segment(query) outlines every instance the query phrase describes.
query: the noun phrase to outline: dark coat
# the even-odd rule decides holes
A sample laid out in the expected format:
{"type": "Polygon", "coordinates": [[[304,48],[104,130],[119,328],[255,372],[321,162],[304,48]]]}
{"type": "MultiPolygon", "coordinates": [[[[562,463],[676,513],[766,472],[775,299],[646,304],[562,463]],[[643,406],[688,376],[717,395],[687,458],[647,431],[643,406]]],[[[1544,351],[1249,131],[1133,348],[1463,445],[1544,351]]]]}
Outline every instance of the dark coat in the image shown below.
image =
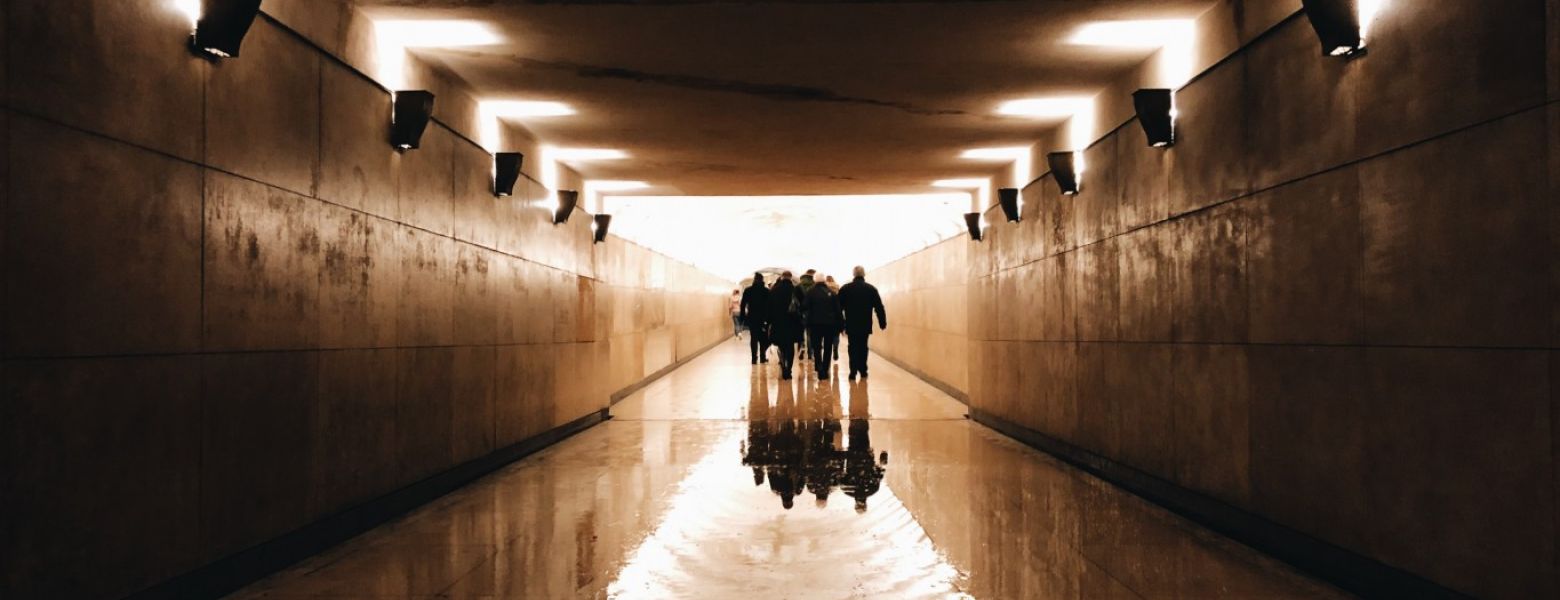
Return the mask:
{"type": "Polygon", "coordinates": [[[770,336],[772,344],[795,343],[800,342],[802,337],[802,322],[800,313],[790,313],[791,303],[796,294],[795,287],[790,281],[782,280],[775,283],[773,288],[769,290],[768,304],[769,308],[767,322],[770,326],[770,336]]]}
{"type": "Polygon", "coordinates": [[[886,313],[880,296],[876,288],[862,279],[858,278],[841,287],[838,297],[838,301],[844,314],[845,328],[848,334],[853,335],[870,334],[872,330],[872,315],[876,314],[880,329],[886,329],[886,313]]]}
{"type": "Polygon", "coordinates": [[[807,325],[811,327],[834,327],[836,334],[843,323],[843,317],[837,295],[824,285],[815,284],[805,293],[802,307],[807,325]]]}
{"type": "Polygon", "coordinates": [[[740,307],[741,315],[750,328],[767,323],[769,308],[768,304],[769,290],[763,286],[761,281],[757,281],[745,290],[742,296],[740,307]]]}

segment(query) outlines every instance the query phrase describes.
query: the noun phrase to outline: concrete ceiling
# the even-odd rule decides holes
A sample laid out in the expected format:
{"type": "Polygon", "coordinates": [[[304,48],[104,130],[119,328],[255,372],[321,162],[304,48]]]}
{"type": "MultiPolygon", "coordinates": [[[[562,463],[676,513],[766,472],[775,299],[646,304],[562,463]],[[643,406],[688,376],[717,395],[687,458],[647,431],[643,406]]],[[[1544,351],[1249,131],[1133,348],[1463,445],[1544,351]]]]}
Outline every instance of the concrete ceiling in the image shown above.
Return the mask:
{"type": "Polygon", "coordinates": [[[520,1],[513,0],[358,0],[374,19],[470,19],[488,23],[507,41],[501,45],[416,51],[468,80],[483,98],[563,101],[579,114],[524,121],[524,125],[553,146],[624,149],[633,159],[570,164],[590,179],[644,180],[659,186],[650,192],[698,195],[799,195],[925,193],[934,179],[989,176],[995,165],[958,158],[963,149],[1030,144],[1058,123],[994,115],[1003,100],[1047,95],[1092,94],[1148,57],[1151,50],[1115,50],[1069,45],[1064,39],[1076,28],[1090,21],[1195,17],[1213,3],[1208,0],[733,1],[713,0],[520,1]]]}

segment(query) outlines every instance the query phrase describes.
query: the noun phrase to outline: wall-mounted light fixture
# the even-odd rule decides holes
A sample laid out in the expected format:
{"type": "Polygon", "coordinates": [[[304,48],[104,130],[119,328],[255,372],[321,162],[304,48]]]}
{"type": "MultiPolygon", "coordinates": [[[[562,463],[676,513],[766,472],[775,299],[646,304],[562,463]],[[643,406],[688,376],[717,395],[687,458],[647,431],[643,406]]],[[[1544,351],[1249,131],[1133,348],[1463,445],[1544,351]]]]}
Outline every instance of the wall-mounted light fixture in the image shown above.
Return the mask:
{"type": "Polygon", "coordinates": [[[973,241],[982,241],[983,237],[981,222],[981,213],[977,212],[964,213],[965,222],[970,236],[973,241]]]}
{"type": "Polygon", "coordinates": [[[216,59],[237,57],[243,40],[259,12],[261,0],[200,0],[200,14],[190,41],[191,50],[202,56],[216,59]]]}
{"type": "Polygon", "coordinates": [[[579,192],[574,190],[561,190],[557,192],[558,204],[555,210],[553,222],[555,225],[565,223],[571,216],[578,203],[579,197],[579,192]]]}
{"type": "Polygon", "coordinates": [[[1177,111],[1174,102],[1174,90],[1160,88],[1158,89],[1141,89],[1133,92],[1133,101],[1137,117],[1151,147],[1164,148],[1175,144],[1177,111]]]}
{"type": "Polygon", "coordinates": [[[1077,165],[1080,152],[1052,152],[1047,155],[1047,161],[1053,178],[1064,195],[1077,195],[1081,190],[1080,172],[1077,165]]]}
{"type": "Polygon", "coordinates": [[[598,214],[593,217],[592,225],[593,235],[593,243],[600,243],[605,241],[612,218],[611,214],[598,214]]]}
{"type": "Polygon", "coordinates": [[[395,92],[391,137],[391,143],[398,150],[406,150],[418,148],[423,134],[431,118],[434,99],[434,95],[430,92],[422,90],[407,90],[395,92]]]}
{"type": "Polygon", "coordinates": [[[1365,43],[1361,17],[1361,0],[1302,0],[1302,4],[1309,20],[1319,39],[1324,54],[1330,56],[1355,57],[1365,52],[1365,43]]]}
{"type": "Polygon", "coordinates": [[[494,176],[493,189],[495,196],[500,197],[511,196],[520,175],[523,163],[523,154],[516,152],[502,152],[494,154],[494,176]]]}
{"type": "Polygon", "coordinates": [[[1016,188],[1000,188],[998,191],[999,204],[1008,222],[1021,222],[1020,205],[1020,191],[1016,188]]]}

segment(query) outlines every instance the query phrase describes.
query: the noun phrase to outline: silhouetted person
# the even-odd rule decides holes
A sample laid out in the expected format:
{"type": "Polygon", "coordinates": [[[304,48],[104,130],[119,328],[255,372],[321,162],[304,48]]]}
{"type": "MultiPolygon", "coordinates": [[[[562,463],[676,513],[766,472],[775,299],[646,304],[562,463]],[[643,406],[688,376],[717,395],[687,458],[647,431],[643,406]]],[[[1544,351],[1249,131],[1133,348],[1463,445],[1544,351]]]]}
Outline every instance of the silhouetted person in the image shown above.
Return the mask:
{"type": "MultiPolygon", "coordinates": [[[[828,275],[825,279],[824,283],[833,293],[837,295],[841,288],[832,275],[828,275]]],[[[832,359],[836,364],[839,360],[839,355],[838,350],[840,335],[844,328],[837,332],[833,337],[833,345],[834,349],[832,359]]]]}
{"type": "MultiPolygon", "coordinates": [[[[802,304],[803,313],[805,319],[805,296],[815,283],[814,274],[817,272],[813,269],[808,269],[795,282],[797,301],[802,304]]],[[[811,358],[808,342],[808,331],[804,328],[803,335],[798,341],[799,348],[798,356],[803,359],[811,358]]]]}
{"type": "Polygon", "coordinates": [[[856,266],[853,273],[853,281],[841,287],[838,300],[844,315],[845,329],[849,345],[850,378],[854,379],[858,374],[862,377],[867,377],[868,341],[872,331],[872,317],[875,312],[880,328],[886,330],[886,314],[880,295],[875,287],[864,281],[864,267],[856,266]]]}
{"type": "Polygon", "coordinates": [[[805,294],[803,302],[803,312],[806,317],[808,333],[809,351],[819,379],[825,381],[829,379],[829,368],[831,357],[835,354],[834,346],[837,335],[843,324],[843,318],[838,297],[826,285],[814,284],[805,294]]]}
{"type": "Polygon", "coordinates": [[[752,284],[744,291],[739,307],[740,315],[750,332],[750,349],[752,356],[752,364],[767,363],[767,354],[770,342],[766,329],[769,310],[769,298],[770,290],[765,287],[762,274],[755,271],[752,284]]]}
{"type": "Polygon", "coordinates": [[[768,301],[769,305],[768,320],[771,343],[778,349],[782,380],[791,380],[796,345],[800,342],[803,328],[795,286],[790,279],[790,271],[785,271],[770,291],[768,301]]]}

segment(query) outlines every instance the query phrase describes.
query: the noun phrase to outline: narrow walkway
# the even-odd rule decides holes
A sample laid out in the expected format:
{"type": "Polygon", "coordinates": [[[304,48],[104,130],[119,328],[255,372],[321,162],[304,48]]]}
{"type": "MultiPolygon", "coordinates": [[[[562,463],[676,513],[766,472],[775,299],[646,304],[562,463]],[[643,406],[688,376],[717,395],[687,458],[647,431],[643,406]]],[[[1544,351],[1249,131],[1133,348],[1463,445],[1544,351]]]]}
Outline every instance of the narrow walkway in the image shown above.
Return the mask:
{"type": "Polygon", "coordinates": [[[875,356],[870,380],[819,382],[799,363],[797,380],[780,382],[773,364],[750,368],[745,343],[732,342],[716,348],[619,403],[611,420],[491,475],[433,504],[239,592],[233,598],[412,598],[503,599],[586,598],[1013,598],[1325,598],[1343,595],[964,418],[964,405],[875,356]]]}

